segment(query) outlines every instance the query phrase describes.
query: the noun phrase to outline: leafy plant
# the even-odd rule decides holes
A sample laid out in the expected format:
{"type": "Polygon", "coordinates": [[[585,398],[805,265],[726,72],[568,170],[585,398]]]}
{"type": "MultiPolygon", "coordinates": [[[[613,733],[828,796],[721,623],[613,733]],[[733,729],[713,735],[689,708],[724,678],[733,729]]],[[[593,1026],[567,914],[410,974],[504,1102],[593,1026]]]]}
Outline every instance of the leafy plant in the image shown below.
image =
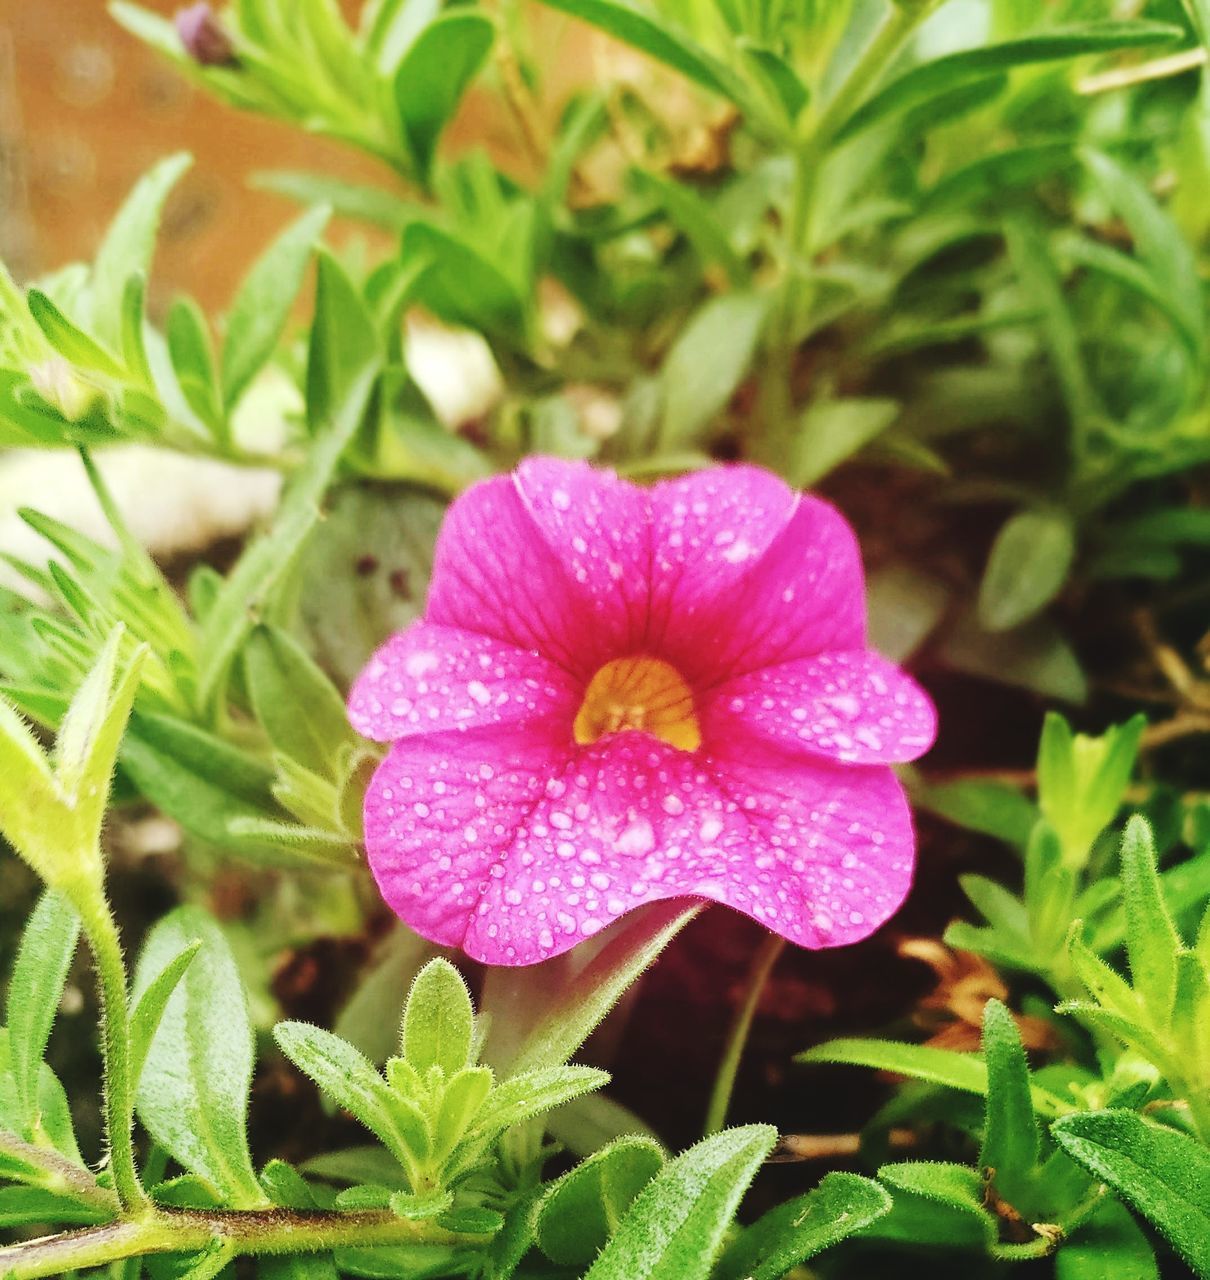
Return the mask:
{"type": "MultiPolygon", "coordinates": [[[[25,921],[21,873],[8,864],[0,939],[16,935],[0,1058],[0,1276],[212,1277],[533,1280],[766,1280],[952,1266],[987,1277],[1044,1259],[1060,1280],[1154,1278],[1176,1258],[1210,1277],[1210,820],[1197,739],[1210,730],[1203,613],[1210,447],[1206,294],[1210,10],[1203,0],[1101,6],[1078,0],[545,0],[541,7],[432,0],[237,0],[165,16],[117,0],[112,17],[208,95],[374,157],[378,182],[296,171],[259,174],[257,183],[304,206],[249,268],[221,316],[186,295],[148,303],[159,223],[191,160],[169,155],[133,186],[90,261],[18,282],[0,266],[0,448],[77,453],[111,534],[103,543],[31,506],[20,517],[46,546],[38,562],[8,554],[0,601],[0,831],[40,888],[25,921]],[[944,725],[938,759],[903,777],[925,820],[915,914],[931,930],[952,864],[972,909],[926,951],[979,980],[933,994],[916,1013],[950,1020],[921,1044],[897,1021],[817,1044],[799,1058],[903,1077],[861,1132],[823,1142],[863,1171],[764,1167],[801,1149],[769,1123],[723,1128],[728,1110],[783,1123],[744,1091],[743,1049],[782,951],[776,936],[755,951],[746,980],[694,975],[736,1011],[700,1141],[671,1156],[659,1097],[636,1113],[603,1090],[607,1057],[643,975],[700,908],[657,902],[542,966],[462,974],[433,944],[382,918],[362,856],[362,797],[382,755],[348,726],[344,695],[377,644],[419,615],[447,501],[532,453],[593,460],[643,480],[738,458],[827,491],[857,526],[869,573],[872,643],[936,685],[944,725]],[[105,454],[131,444],[280,473],[282,499],[227,568],[160,565],[133,534],[105,479],[105,454]],[[494,374],[491,399],[451,413],[439,404],[408,324],[417,315],[469,333],[494,374]],[[56,1010],[75,1006],[80,938],[97,976],[102,1136],[89,1132],[90,1039],[54,1031],[56,1010]],[[570,33],[596,31],[592,73],[565,90],[570,33]],[[494,148],[449,145],[462,111],[491,116],[494,148]],[[379,233],[357,249],[325,240],[334,215],[379,233]]],[[[692,1089],[697,1035],[653,1074],[668,1095],[692,1089]]]]}

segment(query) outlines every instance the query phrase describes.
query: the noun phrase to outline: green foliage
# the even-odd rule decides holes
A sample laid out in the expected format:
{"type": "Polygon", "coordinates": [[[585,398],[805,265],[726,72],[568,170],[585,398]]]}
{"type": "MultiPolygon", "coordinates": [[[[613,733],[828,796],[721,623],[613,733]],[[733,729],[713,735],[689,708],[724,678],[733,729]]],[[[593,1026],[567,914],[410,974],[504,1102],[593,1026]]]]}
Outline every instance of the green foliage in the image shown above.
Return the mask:
{"type": "MultiPolygon", "coordinates": [[[[605,1083],[605,1073],[582,1067],[556,1066],[514,1073],[498,1081],[490,1069],[476,1064],[473,1005],[462,979],[448,962],[435,958],[417,975],[403,1012],[400,1056],[388,1059],[384,1076],[349,1043],[320,1028],[300,1023],[284,1023],[275,1028],[275,1038],[285,1054],[336,1102],[372,1131],[397,1160],[406,1174],[408,1191],[389,1198],[393,1212],[421,1219],[447,1214],[455,1204],[453,1190],[491,1159],[495,1144],[506,1131],[605,1083]]],[[[345,1197],[358,1195],[355,1187],[345,1197]]]]}
{"type": "Polygon", "coordinates": [[[222,1201],[246,1208],[264,1204],[264,1196],[254,1172],[244,1132],[255,1050],[246,1002],[234,957],[216,923],[197,908],[181,907],[160,921],[149,935],[135,971],[134,990],[137,1002],[178,965],[184,968],[161,1005],[158,1023],[148,1038],[144,1064],[136,1082],[139,1117],[155,1139],[183,1168],[205,1180],[222,1201]],[[192,961],[180,959],[192,951],[192,961]]]}
{"type": "Polygon", "coordinates": [[[254,263],[220,317],[150,289],[158,224],[190,166],[182,154],[154,165],[115,214],[93,262],[18,283],[0,266],[0,448],[77,448],[113,536],[103,545],[36,510],[21,513],[50,562],[7,561],[24,586],[0,589],[0,830],[46,885],[17,952],[0,1031],[0,1228],[88,1230],[0,1249],[0,1275],[222,1276],[245,1264],[269,1280],[334,1280],[337,1275],[538,1280],[772,1280],[809,1264],[828,1276],[912,1266],[927,1249],[982,1277],[1046,1256],[1060,1280],[1152,1280],[1174,1250],[1205,1276],[1210,1128],[1210,813],[1180,739],[1205,730],[1206,688],[1158,635],[1122,677],[1117,614],[1141,601],[1192,650],[1209,527],[1199,469],[1210,457],[1203,192],[1210,177],[1210,73],[1198,61],[1210,24],[1205,0],[1120,6],[1041,0],[545,0],[611,38],[588,83],[568,94],[552,19],[513,5],[367,0],[356,18],[334,0],[230,0],[211,14],[219,54],[199,61],[167,18],[119,0],[116,20],[221,101],[352,146],[384,163],[378,185],[301,172],[257,179],[306,207],[254,263]],[[740,1199],[775,1145],[770,1126],[724,1131],[672,1159],[592,1067],[566,1065],[697,908],[659,903],[556,962],[486,975],[477,1014],[459,971],[406,929],[382,938],[361,856],[361,795],[380,757],[347,726],[343,693],[371,649],[420,613],[444,502],[472,482],[546,451],[599,461],[640,477],[679,472],[715,457],[763,462],[800,487],[824,482],[858,524],[870,572],[873,643],[979,693],[970,676],[1081,710],[1084,733],[1050,709],[1032,777],[1001,755],[998,712],[971,711],[1001,776],[905,777],[919,807],[1010,848],[1006,873],[959,878],[979,922],[955,920],[945,939],[996,970],[984,1012],[979,1053],[863,1035],[827,1040],[799,1058],[907,1076],[861,1137],[861,1173],[766,1179],[758,1218],[737,1220],[740,1199]],[[127,528],[91,454],[133,442],[281,472],[282,503],[224,573],[204,563],[181,591],[127,528]],[[81,930],[99,976],[104,1143],[82,1156],[65,1090],[45,1060],[81,930]],[[404,323],[419,309],[485,342],[497,386],[450,412],[439,404],[404,323]],[[290,1085],[300,1118],[315,1104],[273,1051],[272,1041],[372,1142],[333,1150],[303,1122],[286,1134],[248,1123],[250,1087],[290,1085]],[[139,955],[131,991],[105,890],[102,827],[108,811],[123,895],[145,875],[187,903],[155,920],[120,902],[139,955]],[[526,163],[442,142],[469,93],[493,119],[493,139],[522,138],[526,163]],[[148,806],[181,829],[180,849],[135,863],[126,839],[148,806]],[[388,233],[338,253],[321,242],[332,213],[388,233]],[[1018,1025],[1047,1041],[1047,1065],[1031,1068],[1018,1025]],[[280,1016],[313,1017],[341,1007],[332,1030],[280,1016]],[[907,1128],[912,1160],[890,1156],[907,1128]]]}
{"type": "Polygon", "coordinates": [[[1102,1179],[1120,1196],[1162,1231],[1201,1277],[1210,1273],[1210,1157],[1205,1146],[1178,1132],[1150,1122],[1129,1111],[1110,1110],[1070,1116],[1055,1126],[1053,1132],[1065,1152],[1093,1175],[1102,1179]]]}

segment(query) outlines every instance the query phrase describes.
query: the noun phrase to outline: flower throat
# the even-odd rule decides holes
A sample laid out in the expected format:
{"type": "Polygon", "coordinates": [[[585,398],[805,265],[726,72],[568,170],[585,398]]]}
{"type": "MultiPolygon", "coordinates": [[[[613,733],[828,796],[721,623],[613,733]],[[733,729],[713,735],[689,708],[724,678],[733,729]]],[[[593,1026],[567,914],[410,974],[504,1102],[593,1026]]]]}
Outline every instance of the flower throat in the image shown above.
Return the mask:
{"type": "Polygon", "coordinates": [[[592,677],[574,723],[575,741],[582,745],[593,743],[606,734],[630,730],[644,731],[681,750],[694,751],[701,745],[701,735],[691,690],[677,670],[667,662],[645,655],[633,655],[605,663],[592,677]]]}

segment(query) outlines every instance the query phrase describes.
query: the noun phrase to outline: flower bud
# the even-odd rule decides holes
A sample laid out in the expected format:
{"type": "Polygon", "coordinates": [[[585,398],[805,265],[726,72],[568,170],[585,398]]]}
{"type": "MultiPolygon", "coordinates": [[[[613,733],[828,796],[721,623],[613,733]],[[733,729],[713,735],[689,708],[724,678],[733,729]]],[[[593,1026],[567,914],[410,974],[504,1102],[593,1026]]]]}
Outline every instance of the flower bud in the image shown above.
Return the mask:
{"type": "Polygon", "coordinates": [[[174,17],[175,28],[186,51],[201,66],[234,66],[237,62],[230,36],[218,20],[210,5],[203,0],[177,12],[174,17]]]}

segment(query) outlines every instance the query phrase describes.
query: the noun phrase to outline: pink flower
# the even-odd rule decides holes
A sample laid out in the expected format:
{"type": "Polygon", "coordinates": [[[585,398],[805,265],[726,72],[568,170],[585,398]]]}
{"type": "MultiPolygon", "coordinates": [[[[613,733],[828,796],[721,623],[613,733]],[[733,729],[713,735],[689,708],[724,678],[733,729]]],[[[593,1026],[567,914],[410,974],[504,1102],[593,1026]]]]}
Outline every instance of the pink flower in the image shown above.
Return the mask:
{"type": "Polygon", "coordinates": [[[373,657],[350,693],[349,716],[361,734],[393,744],[365,796],[365,834],[370,863],[385,900],[417,933],[488,963],[520,966],[561,953],[642,903],[687,896],[724,902],[805,948],[841,945],[866,937],[898,908],[910,885],[915,850],[910,812],[888,762],[914,759],[934,741],[936,714],[912,679],[867,649],[863,574],[855,534],[834,508],[751,466],[721,466],[643,489],[583,464],[538,458],[472,488],[451,506],[439,538],[425,618],[390,639],[373,657]]]}

